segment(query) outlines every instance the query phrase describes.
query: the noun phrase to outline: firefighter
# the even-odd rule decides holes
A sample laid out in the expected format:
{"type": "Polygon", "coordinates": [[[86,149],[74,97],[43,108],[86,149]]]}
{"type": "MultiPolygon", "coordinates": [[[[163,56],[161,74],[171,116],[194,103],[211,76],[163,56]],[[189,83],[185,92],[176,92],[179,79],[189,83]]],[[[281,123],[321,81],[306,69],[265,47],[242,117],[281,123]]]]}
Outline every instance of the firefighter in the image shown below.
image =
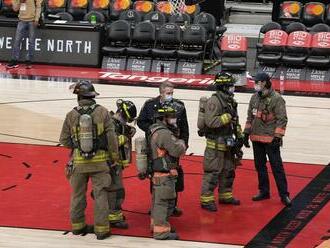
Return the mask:
{"type": "Polygon", "coordinates": [[[235,155],[233,151],[240,150],[243,144],[243,134],[240,127],[237,114],[237,104],[233,97],[235,88],[235,80],[231,74],[224,72],[216,74],[214,84],[216,91],[206,102],[205,113],[205,126],[204,130],[200,130],[206,138],[206,146],[204,156],[204,173],[202,181],[201,199],[201,207],[208,211],[217,211],[217,207],[215,201],[214,190],[218,184],[219,203],[226,204],[239,205],[240,201],[234,198],[232,191],[233,182],[235,177],[235,155]]]}
{"type": "MultiPolygon", "coordinates": [[[[185,106],[183,102],[177,99],[173,98],[174,86],[172,83],[165,82],[160,85],[159,90],[160,95],[155,98],[152,98],[146,101],[140,112],[140,113],[137,119],[137,124],[141,130],[145,131],[145,135],[147,138],[149,128],[155,121],[155,114],[157,113],[157,109],[164,103],[167,102],[172,104],[176,111],[177,122],[176,126],[171,126],[172,130],[179,139],[183,139],[188,148],[189,134],[189,128],[187,118],[186,110],[185,106]]],[[[178,168],[178,179],[176,185],[176,191],[181,193],[184,189],[184,175],[181,165],[178,168]]],[[[177,197],[174,203],[174,207],[173,216],[178,216],[182,215],[182,210],[177,207],[178,201],[177,197]]]]}
{"type": "Polygon", "coordinates": [[[127,229],[128,225],[122,212],[122,204],[125,198],[125,191],[122,179],[122,172],[124,168],[126,168],[131,161],[132,142],[132,138],[136,132],[136,129],[132,126],[131,126],[126,123],[132,123],[137,115],[137,111],[136,107],[133,102],[120,99],[117,102],[117,109],[116,113],[110,112],[115,129],[118,139],[119,160],[117,164],[116,164],[110,168],[110,172],[112,181],[111,185],[109,189],[109,203],[110,211],[109,215],[110,227],[116,228],[127,229]]]}
{"type": "Polygon", "coordinates": [[[280,146],[282,146],[282,139],[285,134],[286,126],[288,121],[285,102],[281,95],[273,90],[271,81],[269,75],[263,72],[259,72],[255,78],[255,88],[256,92],[251,98],[249,103],[247,119],[244,131],[244,146],[249,147],[249,139],[252,141],[255,165],[258,175],[259,187],[259,193],[252,198],[253,201],[258,201],[270,198],[270,192],[269,179],[266,165],[268,156],[281,200],[284,205],[289,206],[291,205],[291,200],[289,196],[287,181],[280,153],[280,146]]]}
{"type": "Polygon", "coordinates": [[[110,116],[108,110],[102,106],[97,104],[94,98],[99,95],[95,90],[93,85],[87,81],[82,81],[75,85],[73,93],[78,95],[78,106],[76,107],[67,114],[63,125],[60,137],[60,144],[73,150],[72,158],[73,168],[70,177],[70,183],[72,188],[70,214],[73,235],[76,235],[94,232],[99,240],[105,239],[110,236],[110,231],[108,217],[109,210],[108,201],[108,193],[107,189],[111,183],[108,162],[115,164],[118,159],[118,149],[117,138],[114,127],[111,123],[110,116]],[[95,196],[94,217],[94,226],[87,225],[85,221],[86,198],[86,194],[89,178],[91,178],[93,191],[95,196]]]}
{"type": "Polygon", "coordinates": [[[151,228],[153,232],[153,237],[160,240],[169,239],[178,239],[178,235],[174,232],[171,232],[171,227],[168,221],[168,219],[174,209],[172,207],[176,197],[175,185],[178,174],[178,158],[186,152],[186,146],[184,140],[178,139],[171,130],[171,127],[176,125],[176,112],[173,106],[164,103],[157,111],[156,117],[157,119],[156,123],[150,126],[150,134],[148,138],[151,151],[152,167],[153,177],[152,175],[153,198],[153,202],[151,210],[151,228]]]}

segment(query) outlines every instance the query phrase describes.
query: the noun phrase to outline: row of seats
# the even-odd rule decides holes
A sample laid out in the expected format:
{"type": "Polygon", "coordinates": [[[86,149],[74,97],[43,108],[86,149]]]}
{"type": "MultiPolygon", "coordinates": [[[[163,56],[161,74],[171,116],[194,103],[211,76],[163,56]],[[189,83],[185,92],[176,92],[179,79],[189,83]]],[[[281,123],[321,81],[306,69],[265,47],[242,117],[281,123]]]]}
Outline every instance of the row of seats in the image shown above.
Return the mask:
{"type": "MultiPolygon", "coordinates": [[[[86,20],[86,16],[88,17],[95,14],[98,22],[105,22],[118,19],[123,12],[131,9],[135,11],[134,16],[137,16],[142,20],[144,16],[154,11],[157,11],[161,13],[167,18],[171,15],[173,7],[169,1],[159,1],[156,5],[154,2],[141,0],[133,2],[130,0],[61,0],[46,0],[43,5],[43,11],[47,20],[49,15],[58,15],[62,18],[69,21],[73,20],[77,21],[86,20]]],[[[12,0],[0,0],[0,13],[5,16],[10,17],[17,15],[12,9],[12,0]]],[[[186,6],[182,11],[189,19],[193,19],[200,11],[199,4],[196,5],[186,6]]],[[[133,12],[129,12],[130,16],[133,12]]]]}
{"type": "Polygon", "coordinates": [[[316,24],[308,31],[305,25],[301,23],[295,22],[288,25],[284,31],[279,23],[272,22],[264,25],[261,29],[261,33],[264,33],[263,42],[257,44],[257,60],[260,64],[269,65],[275,65],[284,64],[290,66],[302,67],[305,65],[317,68],[330,68],[330,29],[328,25],[324,24],[316,24]]]}
{"type": "Polygon", "coordinates": [[[180,26],[174,23],[167,23],[161,26],[157,32],[154,24],[150,22],[142,22],[137,24],[132,33],[131,26],[126,20],[117,20],[107,27],[107,45],[102,48],[104,54],[111,57],[135,57],[142,58],[149,57],[163,59],[179,59],[203,61],[206,53],[207,44],[211,42],[208,38],[206,29],[200,24],[187,25],[183,31],[180,26]]]}
{"type": "Polygon", "coordinates": [[[318,23],[325,23],[330,24],[330,4],[326,5],[322,2],[314,1],[308,2],[304,4],[298,1],[284,1],[280,6],[279,16],[278,20],[283,24],[287,24],[291,22],[301,22],[306,25],[311,26],[318,23]]]}

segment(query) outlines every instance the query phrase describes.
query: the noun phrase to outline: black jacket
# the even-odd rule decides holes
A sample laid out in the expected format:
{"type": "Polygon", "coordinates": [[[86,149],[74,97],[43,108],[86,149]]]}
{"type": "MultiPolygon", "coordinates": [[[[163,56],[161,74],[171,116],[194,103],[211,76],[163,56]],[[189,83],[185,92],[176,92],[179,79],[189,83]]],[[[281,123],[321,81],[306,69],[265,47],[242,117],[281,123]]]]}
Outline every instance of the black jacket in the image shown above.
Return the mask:
{"type": "MultiPolygon", "coordinates": [[[[160,106],[160,96],[158,96],[158,97],[147,100],[142,108],[138,117],[137,122],[138,127],[146,133],[148,132],[150,126],[154,123],[155,123],[155,118],[154,118],[156,111],[160,106]]],[[[177,112],[177,123],[179,131],[179,135],[178,137],[179,139],[183,139],[185,141],[186,145],[188,145],[189,135],[189,128],[187,119],[186,110],[183,102],[177,99],[173,99],[172,102],[177,112]]]]}

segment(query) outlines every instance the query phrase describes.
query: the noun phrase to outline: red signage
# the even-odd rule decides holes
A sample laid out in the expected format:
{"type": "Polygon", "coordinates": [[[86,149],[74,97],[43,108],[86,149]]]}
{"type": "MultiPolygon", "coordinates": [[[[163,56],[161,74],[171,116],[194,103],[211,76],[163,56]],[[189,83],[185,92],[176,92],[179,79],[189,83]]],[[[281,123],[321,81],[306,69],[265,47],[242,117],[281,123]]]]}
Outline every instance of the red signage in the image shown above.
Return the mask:
{"type": "Polygon", "coordinates": [[[330,49],[330,32],[321,32],[313,35],[312,40],[312,47],[317,48],[326,48],[330,49]]]}
{"type": "Polygon", "coordinates": [[[247,38],[237,34],[230,34],[232,35],[227,35],[222,38],[220,47],[222,51],[247,51],[247,38]]]}
{"type": "Polygon", "coordinates": [[[287,44],[288,34],[282,30],[270,30],[272,31],[268,31],[264,36],[263,42],[263,46],[284,46],[287,44]]]}
{"type": "Polygon", "coordinates": [[[287,45],[293,47],[307,47],[307,48],[311,46],[312,36],[310,33],[303,31],[297,31],[290,33],[290,36],[289,34],[287,45]]]}

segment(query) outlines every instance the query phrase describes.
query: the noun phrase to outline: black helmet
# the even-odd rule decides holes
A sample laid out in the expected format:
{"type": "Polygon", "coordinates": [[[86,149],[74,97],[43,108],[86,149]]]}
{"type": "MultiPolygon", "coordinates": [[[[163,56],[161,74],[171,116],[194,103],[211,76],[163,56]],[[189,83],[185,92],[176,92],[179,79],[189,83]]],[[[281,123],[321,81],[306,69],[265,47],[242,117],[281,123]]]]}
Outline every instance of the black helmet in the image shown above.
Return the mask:
{"type": "Polygon", "coordinates": [[[123,117],[129,122],[133,122],[137,115],[137,110],[135,105],[132,101],[128,101],[120,99],[118,99],[116,103],[117,105],[118,110],[123,114],[123,117]]]}
{"type": "Polygon", "coordinates": [[[220,72],[215,75],[214,84],[215,87],[217,88],[225,86],[229,87],[234,85],[236,81],[236,79],[230,73],[226,72],[220,72]]]}
{"type": "Polygon", "coordinates": [[[258,72],[255,77],[255,79],[254,77],[255,83],[262,82],[266,82],[265,86],[268,90],[270,88],[272,84],[271,81],[271,77],[265,72],[258,72]]]}
{"type": "Polygon", "coordinates": [[[93,84],[88,81],[82,81],[75,84],[74,89],[73,94],[77,94],[78,96],[89,97],[94,97],[100,94],[96,92],[94,87],[93,84]]]}
{"type": "Polygon", "coordinates": [[[161,105],[157,110],[156,118],[172,117],[176,117],[176,110],[173,106],[173,104],[165,102],[166,103],[161,104],[161,105]]]}

